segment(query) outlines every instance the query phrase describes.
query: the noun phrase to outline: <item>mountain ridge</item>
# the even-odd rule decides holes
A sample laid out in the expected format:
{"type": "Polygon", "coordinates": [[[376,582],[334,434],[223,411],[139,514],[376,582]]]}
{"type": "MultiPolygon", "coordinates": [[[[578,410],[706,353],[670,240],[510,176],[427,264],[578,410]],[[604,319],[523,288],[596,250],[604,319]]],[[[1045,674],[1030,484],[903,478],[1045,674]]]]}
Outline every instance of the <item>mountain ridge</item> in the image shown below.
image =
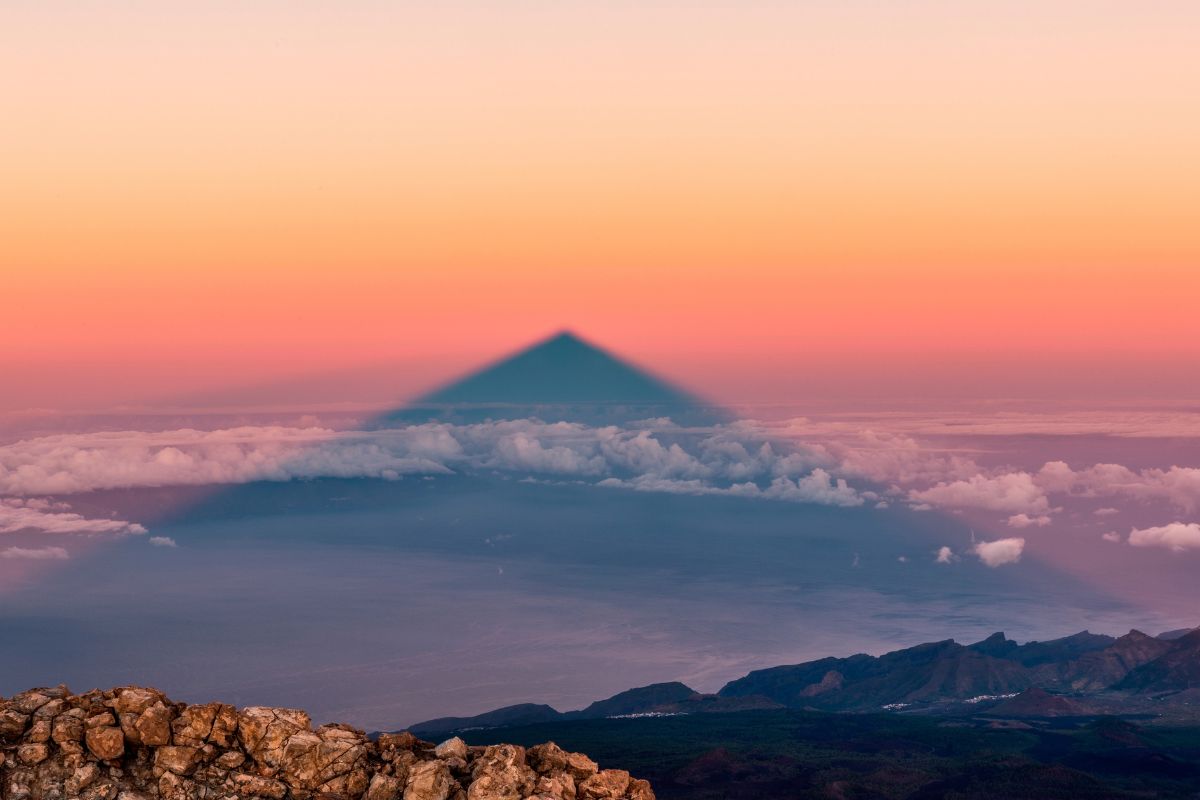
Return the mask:
{"type": "Polygon", "coordinates": [[[1057,639],[1018,643],[999,632],[967,646],[950,639],[920,644],[876,656],[857,654],[755,670],[728,683],[715,694],[702,694],[677,681],[630,689],[576,711],[560,712],[550,707],[527,704],[531,714],[513,713],[517,706],[471,717],[452,718],[458,728],[439,727],[449,719],[424,721],[408,728],[416,732],[441,732],[487,726],[499,711],[509,711],[507,725],[644,715],[669,715],[783,708],[841,712],[893,710],[942,712],[948,708],[983,710],[998,703],[1007,703],[1001,713],[1016,714],[1022,709],[1044,708],[1049,716],[1093,712],[1089,698],[1103,698],[1103,708],[1143,707],[1143,697],[1170,703],[1171,695],[1200,689],[1200,629],[1178,638],[1153,637],[1135,629],[1118,638],[1084,631],[1057,639]]]}

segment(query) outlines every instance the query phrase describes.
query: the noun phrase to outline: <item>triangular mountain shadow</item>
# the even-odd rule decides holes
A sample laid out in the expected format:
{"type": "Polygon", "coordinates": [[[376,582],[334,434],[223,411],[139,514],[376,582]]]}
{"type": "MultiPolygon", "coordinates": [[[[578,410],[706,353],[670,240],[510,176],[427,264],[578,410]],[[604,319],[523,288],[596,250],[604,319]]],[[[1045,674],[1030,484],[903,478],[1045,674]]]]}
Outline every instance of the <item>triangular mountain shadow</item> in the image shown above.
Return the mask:
{"type": "Polygon", "coordinates": [[[520,419],[534,417],[549,422],[564,420],[592,424],[614,424],[665,416],[680,424],[697,425],[713,424],[730,418],[727,412],[657,378],[565,330],[379,417],[377,424],[410,423],[432,421],[468,423],[492,419],[520,419]]]}

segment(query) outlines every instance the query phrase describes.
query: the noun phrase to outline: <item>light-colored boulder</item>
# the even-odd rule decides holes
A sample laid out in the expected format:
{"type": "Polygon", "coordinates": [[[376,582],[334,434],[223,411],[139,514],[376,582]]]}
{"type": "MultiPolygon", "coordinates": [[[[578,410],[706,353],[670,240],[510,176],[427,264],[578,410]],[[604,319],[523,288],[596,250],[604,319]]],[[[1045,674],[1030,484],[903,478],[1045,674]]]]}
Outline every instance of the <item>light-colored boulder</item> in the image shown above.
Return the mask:
{"type": "Polygon", "coordinates": [[[88,750],[101,760],[119,759],[124,753],[124,736],[120,728],[113,726],[93,727],[86,731],[85,737],[88,750]]]}
{"type": "Polygon", "coordinates": [[[168,771],[181,776],[189,776],[195,771],[200,761],[200,748],[189,746],[162,746],[155,749],[154,765],[157,769],[168,771]]]}
{"type": "Polygon", "coordinates": [[[625,794],[629,786],[631,778],[629,773],[624,770],[607,769],[600,771],[583,781],[578,787],[577,796],[580,800],[620,800],[625,794]]]}
{"type": "Polygon", "coordinates": [[[465,741],[458,737],[454,737],[439,744],[435,749],[435,755],[441,759],[446,759],[457,758],[465,761],[468,757],[469,750],[465,741]]]}
{"type": "Polygon", "coordinates": [[[472,781],[467,791],[468,800],[520,800],[531,791],[537,776],[526,764],[524,748],[514,745],[494,745],[488,747],[475,760],[472,766],[472,781]]]}
{"type": "Polygon", "coordinates": [[[259,707],[249,707],[242,710],[238,717],[237,737],[246,753],[260,768],[260,773],[267,777],[273,777],[283,762],[288,740],[298,733],[311,733],[311,720],[305,712],[294,709],[259,707]]]}
{"type": "Polygon", "coordinates": [[[404,784],[398,777],[382,774],[375,774],[371,779],[363,800],[401,800],[404,794],[404,784]]]}
{"type": "Polygon", "coordinates": [[[171,745],[171,734],[172,710],[162,702],[158,701],[141,712],[134,725],[141,743],[150,746],[171,745]]]}
{"type": "Polygon", "coordinates": [[[535,787],[535,791],[540,794],[547,795],[564,800],[574,800],[576,796],[576,785],[572,776],[564,771],[557,771],[550,774],[539,775],[535,787]]]}
{"type": "Polygon", "coordinates": [[[409,772],[407,783],[403,796],[404,800],[447,800],[450,796],[454,782],[450,774],[449,768],[441,761],[434,760],[421,762],[413,765],[409,772]]]}
{"type": "Polygon", "coordinates": [[[61,748],[65,743],[82,741],[85,729],[83,716],[84,712],[80,709],[72,709],[55,717],[52,723],[52,732],[51,737],[61,748]]]}
{"type": "Polygon", "coordinates": [[[22,744],[17,750],[17,761],[22,764],[29,766],[33,766],[46,760],[50,754],[50,748],[48,744],[41,743],[22,744]]]}
{"type": "Polygon", "coordinates": [[[279,781],[263,777],[238,773],[233,780],[235,788],[236,796],[273,798],[271,800],[281,800],[287,795],[287,787],[279,781]]]}

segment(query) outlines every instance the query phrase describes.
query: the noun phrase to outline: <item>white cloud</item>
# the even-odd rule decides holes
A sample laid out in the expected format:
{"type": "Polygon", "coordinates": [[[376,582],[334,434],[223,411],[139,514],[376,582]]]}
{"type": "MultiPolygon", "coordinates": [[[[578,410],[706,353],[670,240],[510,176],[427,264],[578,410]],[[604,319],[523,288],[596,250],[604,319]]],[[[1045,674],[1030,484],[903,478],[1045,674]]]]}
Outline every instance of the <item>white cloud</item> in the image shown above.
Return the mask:
{"type": "Polygon", "coordinates": [[[965,509],[974,508],[1018,514],[1042,515],[1050,511],[1049,502],[1041,488],[1034,483],[1033,476],[1025,472],[1012,472],[993,477],[977,474],[966,480],[939,483],[935,486],[924,490],[911,490],[908,494],[910,501],[944,507],[965,509]]]}
{"type": "Polygon", "coordinates": [[[974,545],[973,551],[986,566],[995,568],[1007,564],[1019,562],[1025,546],[1025,538],[1006,538],[988,542],[980,542],[974,545]]]}
{"type": "Polygon", "coordinates": [[[470,425],[428,424],[373,431],[335,431],[319,428],[245,427],[214,431],[111,432],[43,437],[0,446],[0,495],[65,494],[101,489],[239,483],[329,477],[398,479],[404,476],[487,470],[608,480],[605,485],[624,485],[646,491],[752,495],[781,500],[855,506],[865,502],[855,489],[830,471],[829,456],[794,445],[766,442],[756,425],[742,423],[692,430],[669,425],[659,431],[647,428],[594,427],[564,422],[549,424],[534,420],[511,420],[470,425]]]}
{"type": "Polygon", "coordinates": [[[177,543],[173,538],[164,536],[153,536],[148,539],[149,544],[158,547],[177,548],[177,543]]]}
{"type": "Polygon", "coordinates": [[[36,548],[10,547],[0,551],[0,558],[11,559],[40,560],[64,560],[69,558],[69,553],[62,547],[53,546],[36,548]]]}
{"type": "Polygon", "coordinates": [[[1158,547],[1165,548],[1177,553],[1200,548],[1200,524],[1175,522],[1163,526],[1132,530],[1129,537],[1129,544],[1138,547],[1158,547]]]}
{"type": "MultiPolygon", "coordinates": [[[[1135,471],[1119,464],[1096,464],[1081,470],[1074,470],[1064,461],[1047,462],[1038,473],[1036,481],[1045,491],[1066,493],[1086,497],[1122,496],[1145,500],[1164,500],[1189,513],[1200,508],[1200,468],[1173,466],[1167,469],[1153,468],[1135,471]]],[[[1100,509],[1096,513],[1118,513],[1117,509],[1100,509]]]]}
{"type": "Polygon", "coordinates": [[[454,438],[441,436],[434,425],[407,432],[401,447],[390,447],[385,437],[368,434],[344,436],[328,430],[273,427],[247,427],[205,432],[188,429],[162,432],[110,432],[52,436],[18,442],[0,447],[0,495],[66,494],[100,489],[219,484],[320,477],[373,477],[392,478],[408,473],[448,471],[437,459],[453,456],[454,438]]]}
{"type": "Polygon", "coordinates": [[[62,503],[51,503],[40,498],[0,498],[0,534],[28,531],[57,534],[79,534],[98,533],[121,534],[143,534],[147,532],[142,525],[122,520],[110,519],[90,519],[65,510],[68,506],[62,503]]]}
{"type": "Polygon", "coordinates": [[[677,494],[738,496],[849,507],[862,505],[863,499],[842,479],[835,480],[824,470],[816,469],[809,476],[793,481],[787,478],[776,478],[765,488],[749,482],[720,487],[698,479],[681,480],[644,475],[631,479],[608,478],[598,482],[597,486],[677,494]]]}
{"type": "Polygon", "coordinates": [[[1034,526],[1041,527],[1048,526],[1051,522],[1051,518],[1046,515],[1041,515],[1033,517],[1023,513],[1010,516],[1007,520],[1007,526],[1017,528],[1025,528],[1034,526]]]}
{"type": "Polygon", "coordinates": [[[863,500],[854,489],[850,487],[844,479],[835,479],[825,470],[819,468],[813,470],[811,474],[793,481],[785,477],[776,478],[761,494],[765,497],[800,502],[809,502],[846,507],[862,505],[863,500]]]}
{"type": "Polygon", "coordinates": [[[1107,516],[1116,515],[1120,513],[1119,509],[1110,507],[1104,507],[1093,510],[1093,514],[1097,516],[1107,516]]]}
{"type": "Polygon", "coordinates": [[[1123,540],[1120,534],[1114,531],[1110,531],[1101,535],[1102,539],[1109,542],[1119,543],[1123,540]]]}
{"type": "MultiPolygon", "coordinates": [[[[1049,461],[1038,472],[985,470],[964,452],[912,439],[908,432],[960,433],[951,422],[884,414],[865,424],[790,420],[783,422],[742,421],[708,428],[682,428],[664,420],[646,420],[626,428],[516,420],[459,425],[433,423],[373,431],[338,431],[316,427],[244,427],[213,431],[106,432],[42,437],[0,445],[0,496],[63,495],[94,490],[161,486],[227,484],[329,477],[399,479],[407,476],[495,470],[526,475],[578,479],[650,491],[740,495],[845,506],[886,503],[882,497],[905,499],[910,510],[991,511],[1002,513],[1014,529],[1049,525],[1055,494],[1165,501],[1185,510],[1200,509],[1200,469],[1179,467],[1135,471],[1118,464],[1099,464],[1077,471],[1062,461],[1049,461]],[[851,487],[853,478],[875,483],[873,487],[851,487]]],[[[49,530],[84,524],[79,517],[44,518],[29,529],[49,530]]],[[[977,424],[1017,430],[1028,420],[1007,417],[977,424]]],[[[100,519],[89,524],[112,532],[134,524],[100,519]]],[[[8,510],[0,528],[14,524],[15,512],[8,510]]],[[[45,508],[43,514],[67,514],[65,510],[45,508]]],[[[1106,507],[1095,512],[1100,517],[1116,511],[1106,507]]]]}
{"type": "Polygon", "coordinates": [[[566,446],[545,446],[536,438],[525,432],[520,432],[501,437],[496,443],[494,455],[490,463],[495,467],[540,473],[578,475],[597,475],[606,472],[604,460],[597,456],[589,457],[566,446]]]}
{"type": "Polygon", "coordinates": [[[937,552],[935,562],[941,564],[949,564],[954,562],[957,558],[951,548],[947,546],[941,546],[937,552]]]}

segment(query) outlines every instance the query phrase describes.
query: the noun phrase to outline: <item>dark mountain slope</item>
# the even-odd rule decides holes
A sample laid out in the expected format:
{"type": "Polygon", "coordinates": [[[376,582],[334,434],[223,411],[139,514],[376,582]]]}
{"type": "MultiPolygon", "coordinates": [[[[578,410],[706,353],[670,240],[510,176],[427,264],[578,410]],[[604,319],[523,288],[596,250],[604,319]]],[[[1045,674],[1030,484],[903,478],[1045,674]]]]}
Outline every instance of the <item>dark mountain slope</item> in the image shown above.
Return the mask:
{"type": "Polygon", "coordinates": [[[595,718],[651,712],[665,705],[680,703],[700,697],[699,693],[680,682],[668,682],[631,689],[604,700],[594,702],[581,711],[571,713],[567,716],[581,718],[595,718]]]}
{"type": "Polygon", "coordinates": [[[1060,687],[1074,691],[1100,691],[1120,682],[1132,670],[1157,659],[1173,649],[1179,643],[1163,641],[1136,630],[1132,630],[1104,649],[1090,652],[1065,663],[1050,663],[1040,666],[1035,672],[1035,678],[1039,685],[1060,687]]]}
{"type": "MultiPolygon", "coordinates": [[[[1020,645],[998,633],[968,647],[949,640],[918,645],[875,657],[862,654],[757,670],[725,685],[716,695],[702,694],[679,682],[661,683],[626,691],[563,715],[547,706],[516,706],[473,717],[440,719],[418,724],[412,730],[428,734],[511,725],[532,714],[530,721],[602,719],[630,715],[724,713],[781,708],[858,712],[869,712],[891,707],[947,713],[974,713],[985,708],[990,716],[1019,717],[1077,716],[1123,709],[1146,713],[1147,707],[1135,694],[1200,691],[1200,630],[1174,641],[1165,641],[1134,630],[1118,638],[1083,632],[1059,639],[1020,645]],[[1087,693],[1092,698],[1062,697],[1062,692],[1087,693]],[[986,705],[1006,696],[998,705],[986,705]]],[[[1177,709],[1187,710],[1190,694],[1181,694],[1177,709]]]]}
{"type": "Polygon", "coordinates": [[[1002,633],[995,633],[984,640],[968,646],[972,650],[993,657],[1015,661],[1027,667],[1031,667],[1046,663],[1067,661],[1089,653],[1099,651],[1111,646],[1117,641],[1115,637],[1083,631],[1076,634],[1058,639],[1043,641],[1033,641],[1022,644],[1008,638],[1002,633]]]}
{"type": "Polygon", "coordinates": [[[1200,688],[1200,629],[1172,642],[1175,647],[1158,658],[1131,670],[1114,688],[1141,692],[1173,692],[1200,688]]]}
{"type": "Polygon", "coordinates": [[[416,735],[432,734],[461,729],[523,725],[555,720],[561,718],[562,714],[549,705],[526,703],[502,708],[471,717],[447,717],[430,720],[412,726],[408,729],[416,735]]]}
{"type": "Polygon", "coordinates": [[[1023,718],[1070,716],[1081,716],[1089,713],[1085,706],[1067,698],[1049,693],[1037,687],[1024,690],[1016,696],[1002,701],[985,712],[989,716],[1023,718]]]}
{"type": "Polygon", "coordinates": [[[909,703],[1015,692],[1031,686],[1031,675],[1020,663],[990,656],[975,649],[948,640],[895,651],[876,658],[860,655],[844,659],[825,659],[805,664],[756,671],[723,687],[718,694],[729,697],[762,695],[788,706],[844,710],[864,710],[896,703],[909,703]]]}

